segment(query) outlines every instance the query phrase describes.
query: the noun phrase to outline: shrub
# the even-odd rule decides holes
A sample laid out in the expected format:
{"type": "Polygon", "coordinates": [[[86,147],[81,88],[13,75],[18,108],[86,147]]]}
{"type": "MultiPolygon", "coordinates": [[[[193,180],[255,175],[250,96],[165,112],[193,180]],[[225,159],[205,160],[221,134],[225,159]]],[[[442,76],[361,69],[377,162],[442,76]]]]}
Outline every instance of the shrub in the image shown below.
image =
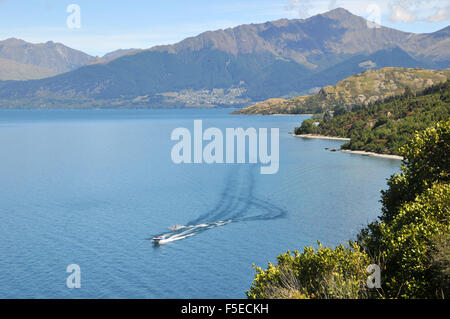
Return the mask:
{"type": "Polygon", "coordinates": [[[362,251],[358,245],[350,242],[348,248],[341,245],[334,249],[323,247],[319,243],[319,247],[316,251],[313,247],[305,247],[303,253],[296,251],[292,254],[288,252],[278,257],[278,264],[274,265],[270,263],[267,269],[255,268],[256,274],[252,285],[246,296],[251,299],[278,298],[349,298],[353,299],[367,296],[365,288],[367,277],[366,269],[369,264],[369,259],[366,253],[362,251]]]}
{"type": "Polygon", "coordinates": [[[389,187],[387,191],[382,192],[383,215],[381,221],[389,221],[397,214],[399,207],[407,201],[415,200],[416,196],[432,185],[434,181],[449,182],[450,162],[450,120],[437,123],[434,127],[415,134],[412,142],[403,147],[400,151],[405,159],[402,168],[402,173],[392,176],[388,181],[389,187]]]}
{"type": "Polygon", "coordinates": [[[446,233],[441,235],[436,236],[433,243],[434,250],[432,253],[432,268],[436,275],[434,278],[434,282],[437,289],[436,298],[444,298],[450,296],[450,233],[446,233]]]}
{"type": "Polygon", "coordinates": [[[415,134],[413,140],[400,150],[405,157],[402,167],[402,172],[391,177],[388,182],[389,189],[382,193],[382,215],[379,220],[368,225],[358,236],[358,244],[349,242],[349,247],[339,246],[333,249],[320,246],[317,250],[307,246],[302,253],[287,253],[279,256],[277,265],[270,264],[266,271],[255,267],[256,273],[252,286],[247,293],[248,298],[359,298],[372,297],[395,298],[436,298],[448,297],[450,293],[450,191],[449,179],[450,145],[450,120],[445,120],[424,131],[415,134]],[[367,265],[377,263],[382,269],[382,289],[372,292],[365,288],[367,276],[365,272],[367,265]]]}
{"type": "Polygon", "coordinates": [[[385,296],[391,298],[399,297],[404,298],[432,298],[445,290],[433,279],[440,274],[433,265],[432,253],[438,248],[433,238],[449,234],[449,226],[450,188],[448,184],[450,151],[450,121],[443,121],[438,123],[433,127],[415,134],[412,142],[402,148],[401,152],[405,158],[401,173],[391,177],[388,182],[389,187],[387,191],[382,192],[383,213],[379,221],[371,224],[361,232],[358,238],[360,244],[371,257],[383,260],[383,286],[385,296]]]}
{"type": "Polygon", "coordinates": [[[442,236],[449,233],[450,186],[446,184],[436,184],[412,201],[405,203],[398,213],[390,223],[379,223],[379,239],[376,244],[380,254],[380,259],[384,261],[382,272],[385,297],[418,298],[432,298],[440,290],[433,278],[438,274],[432,266],[433,262],[432,252],[437,248],[433,239],[438,236],[442,236]]]}

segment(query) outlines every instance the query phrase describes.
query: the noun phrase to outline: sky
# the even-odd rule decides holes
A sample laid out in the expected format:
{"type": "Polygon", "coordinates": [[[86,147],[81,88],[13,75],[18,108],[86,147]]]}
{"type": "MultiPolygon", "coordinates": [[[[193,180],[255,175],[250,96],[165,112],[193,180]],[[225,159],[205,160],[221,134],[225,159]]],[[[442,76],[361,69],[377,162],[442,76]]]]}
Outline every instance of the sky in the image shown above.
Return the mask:
{"type": "Polygon", "coordinates": [[[408,32],[427,33],[439,30],[450,24],[450,0],[371,0],[367,1],[355,0],[186,0],[127,0],[0,0],[0,40],[15,37],[35,44],[50,41],[59,42],[92,55],[102,56],[106,53],[119,49],[136,48],[149,48],[155,45],[175,43],[187,37],[196,35],[202,32],[232,27],[242,24],[266,22],[283,18],[294,19],[302,19],[340,7],[347,9],[353,13],[385,26],[408,32]]]}

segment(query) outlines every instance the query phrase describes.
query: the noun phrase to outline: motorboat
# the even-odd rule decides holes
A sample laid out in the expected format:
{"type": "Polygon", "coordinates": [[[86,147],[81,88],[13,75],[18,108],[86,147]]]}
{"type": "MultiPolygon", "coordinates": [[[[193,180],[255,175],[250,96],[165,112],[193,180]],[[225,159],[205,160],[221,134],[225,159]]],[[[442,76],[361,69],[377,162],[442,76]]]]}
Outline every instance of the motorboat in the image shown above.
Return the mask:
{"type": "Polygon", "coordinates": [[[162,244],[161,243],[161,241],[165,239],[164,238],[163,236],[154,236],[152,239],[152,243],[156,245],[162,244]]]}

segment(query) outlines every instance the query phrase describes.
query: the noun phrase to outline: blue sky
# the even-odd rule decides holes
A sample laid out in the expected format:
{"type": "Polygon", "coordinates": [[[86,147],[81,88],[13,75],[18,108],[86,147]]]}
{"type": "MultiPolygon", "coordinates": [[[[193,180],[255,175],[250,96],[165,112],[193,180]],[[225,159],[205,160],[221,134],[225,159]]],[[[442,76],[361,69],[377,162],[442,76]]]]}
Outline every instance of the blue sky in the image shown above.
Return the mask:
{"type": "Polygon", "coordinates": [[[380,0],[376,1],[340,0],[228,0],[224,1],[214,0],[131,0],[125,1],[95,0],[0,0],[0,39],[14,37],[37,43],[53,40],[94,55],[101,55],[120,48],[147,48],[161,44],[170,44],[205,31],[225,28],[247,23],[259,23],[282,18],[296,19],[309,17],[336,7],[343,7],[356,14],[376,21],[383,25],[410,32],[423,33],[436,31],[450,25],[450,0],[380,0]],[[81,29],[69,29],[66,22],[70,14],[66,10],[69,4],[78,4],[81,10],[81,29]]]}

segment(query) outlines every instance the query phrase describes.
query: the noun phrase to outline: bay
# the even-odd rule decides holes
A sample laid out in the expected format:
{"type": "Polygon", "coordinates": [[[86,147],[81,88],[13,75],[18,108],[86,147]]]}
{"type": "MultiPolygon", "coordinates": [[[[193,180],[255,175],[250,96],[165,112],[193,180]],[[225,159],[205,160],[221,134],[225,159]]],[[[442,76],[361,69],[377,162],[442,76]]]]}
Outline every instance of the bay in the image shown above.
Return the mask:
{"type": "Polygon", "coordinates": [[[279,254],[289,250],[302,250],[304,245],[316,245],[316,241],[332,246],[354,238],[358,231],[380,214],[380,190],[386,189],[386,179],[400,168],[400,161],[325,151],[325,148],[340,148],[342,141],[298,139],[288,134],[308,116],[243,116],[229,115],[230,110],[216,109],[212,110],[0,110],[0,298],[244,298],[253,278],[252,263],[264,267],[279,254]],[[171,159],[171,132],[178,127],[191,128],[196,119],[202,119],[205,127],[232,128],[280,128],[280,168],[277,175],[259,175],[259,165],[175,165],[171,159]],[[148,239],[157,234],[171,232],[168,228],[176,224],[191,226],[187,236],[181,236],[159,247],[153,246],[148,239]],[[81,267],[82,289],[67,289],[66,284],[66,266],[76,264],[81,267]]]}

